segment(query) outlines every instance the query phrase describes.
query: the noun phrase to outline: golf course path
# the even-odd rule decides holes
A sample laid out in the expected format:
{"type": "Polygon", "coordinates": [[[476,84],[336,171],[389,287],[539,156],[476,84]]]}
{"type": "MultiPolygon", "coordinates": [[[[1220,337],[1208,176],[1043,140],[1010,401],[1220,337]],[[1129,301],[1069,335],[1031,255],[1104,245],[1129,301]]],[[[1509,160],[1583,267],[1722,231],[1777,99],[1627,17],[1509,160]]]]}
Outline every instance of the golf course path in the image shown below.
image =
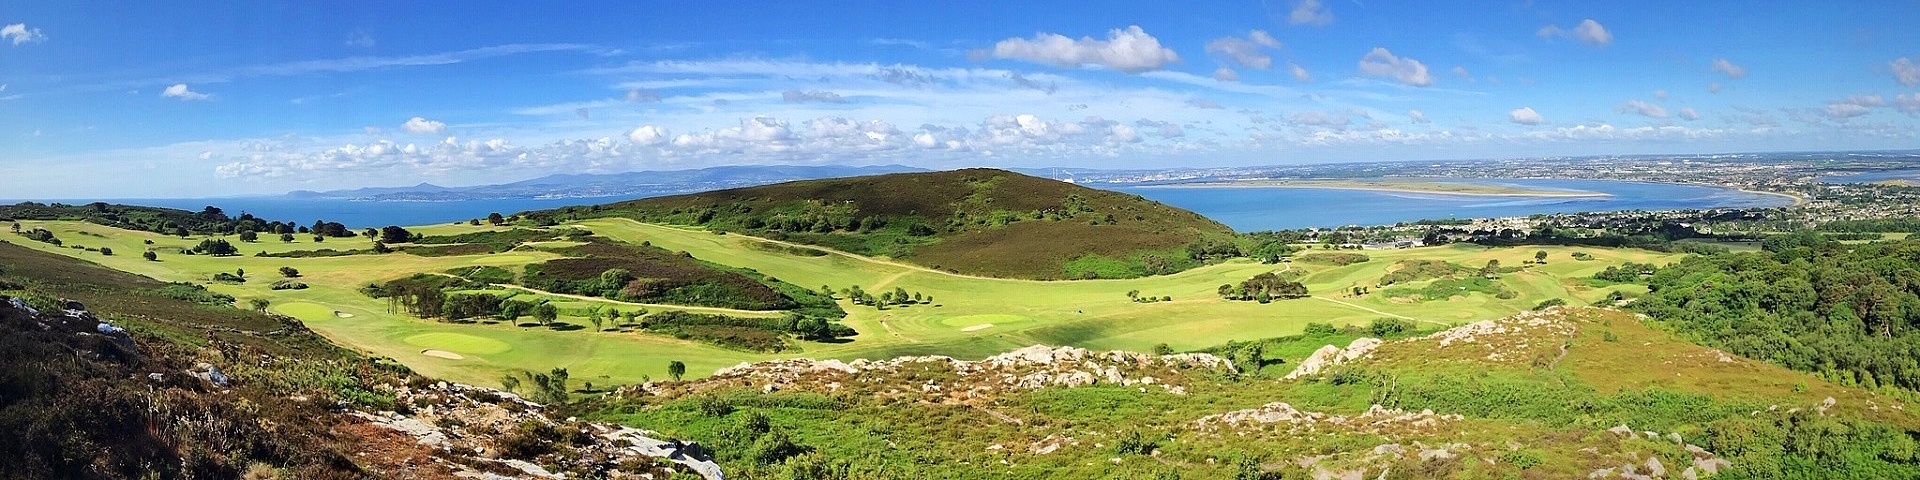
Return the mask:
{"type": "MultiPolygon", "coordinates": [[[[490,283],[487,285],[504,288],[523,291],[536,294],[579,300],[645,307],[672,309],[696,312],[737,315],[760,316],[777,313],[781,311],[764,311],[733,309],[717,307],[687,306],[683,305],[630,302],[599,297],[551,292],[513,284],[490,283]]],[[[441,273],[432,274],[454,278],[463,278],[456,275],[441,273]]]]}
{"type": "Polygon", "coordinates": [[[1382,311],[1368,307],[1326,297],[1315,296],[1314,298],[1342,305],[1376,314],[1420,322],[1424,322],[1445,325],[1444,323],[1432,321],[1422,320],[1406,316],[1382,311]]]}

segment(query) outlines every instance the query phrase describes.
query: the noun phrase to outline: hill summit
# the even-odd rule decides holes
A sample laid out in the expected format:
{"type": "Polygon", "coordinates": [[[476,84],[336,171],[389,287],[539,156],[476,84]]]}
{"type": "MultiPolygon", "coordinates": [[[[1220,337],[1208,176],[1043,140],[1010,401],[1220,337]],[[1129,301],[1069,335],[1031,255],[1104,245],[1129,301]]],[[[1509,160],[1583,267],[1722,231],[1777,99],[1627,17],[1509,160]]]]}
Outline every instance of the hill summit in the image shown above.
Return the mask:
{"type": "Polygon", "coordinates": [[[904,173],[791,182],[530,213],[533,218],[576,218],[618,216],[649,222],[689,225],[908,261],[949,272],[998,277],[1039,279],[1118,278],[1171,273],[1199,264],[1199,256],[1188,252],[1209,244],[1231,244],[1232,229],[1198,214],[1133,195],[1102,190],[996,169],[977,168],[927,173],[904,173]]]}

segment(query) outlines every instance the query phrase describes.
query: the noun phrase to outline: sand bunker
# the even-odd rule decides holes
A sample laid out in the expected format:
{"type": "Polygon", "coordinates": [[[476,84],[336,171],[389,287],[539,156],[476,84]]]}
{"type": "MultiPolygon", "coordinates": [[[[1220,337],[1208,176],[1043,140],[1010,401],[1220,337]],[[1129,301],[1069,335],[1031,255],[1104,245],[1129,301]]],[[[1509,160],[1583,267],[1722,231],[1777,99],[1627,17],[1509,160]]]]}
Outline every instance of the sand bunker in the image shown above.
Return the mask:
{"type": "Polygon", "coordinates": [[[994,325],[990,323],[985,323],[966,327],[961,329],[962,332],[971,332],[985,329],[993,327],[994,325]]]}
{"type": "Polygon", "coordinates": [[[448,351],[431,349],[421,351],[421,354],[432,357],[454,360],[460,360],[464,358],[462,355],[448,351]]]}
{"type": "Polygon", "coordinates": [[[338,318],[353,318],[354,314],[338,311],[334,311],[333,314],[338,318]]]}

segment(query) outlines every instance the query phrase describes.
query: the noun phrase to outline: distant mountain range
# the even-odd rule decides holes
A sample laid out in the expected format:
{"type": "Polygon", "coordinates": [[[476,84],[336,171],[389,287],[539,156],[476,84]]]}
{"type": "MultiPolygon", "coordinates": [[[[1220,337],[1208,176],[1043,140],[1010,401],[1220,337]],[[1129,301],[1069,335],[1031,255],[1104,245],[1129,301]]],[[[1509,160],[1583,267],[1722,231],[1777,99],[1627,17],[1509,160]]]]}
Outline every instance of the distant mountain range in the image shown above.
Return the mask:
{"type": "Polygon", "coordinates": [[[529,198],[580,198],[666,195],[770,184],[788,181],[927,171],[923,169],[899,165],[857,166],[776,166],[728,166],[689,170],[632,172],[612,174],[559,174],[510,183],[460,187],[446,187],[424,183],[408,187],[376,187],[318,192],[305,190],[291,192],[285,195],[291,198],[398,201],[450,201],[529,198]]]}

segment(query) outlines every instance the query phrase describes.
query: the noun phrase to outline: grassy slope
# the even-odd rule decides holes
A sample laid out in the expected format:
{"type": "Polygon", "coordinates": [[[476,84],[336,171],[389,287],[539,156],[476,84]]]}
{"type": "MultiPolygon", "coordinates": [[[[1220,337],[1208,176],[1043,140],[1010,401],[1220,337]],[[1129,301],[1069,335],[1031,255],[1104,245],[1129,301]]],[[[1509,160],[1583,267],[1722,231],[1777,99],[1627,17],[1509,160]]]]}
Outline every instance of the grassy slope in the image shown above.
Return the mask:
{"type": "MultiPolygon", "coordinates": [[[[1273,266],[1238,260],[1163,276],[1137,279],[1048,282],[970,277],[937,272],[911,265],[848,255],[804,256],[748,246],[767,240],[612,219],[577,222],[583,227],[619,241],[651,244],[733,266],[749,268],[807,288],[860,286],[872,292],[897,287],[934,296],[936,304],[884,310],[841,303],[850,314],[843,322],[861,332],[852,342],[833,344],[801,342],[803,351],[785,356],[879,359],[908,354],[939,354],[976,358],[1035,343],[1140,350],[1165,342],[1178,349],[1196,349],[1227,341],[1298,334],[1306,323],[1363,324],[1386,314],[1410,317],[1432,325],[1480,320],[1514,313],[1553,296],[1584,304],[1634,286],[1590,287],[1581,278],[1624,261],[1665,263],[1676,257],[1650,251],[1549,247],[1550,262],[1502,279],[1521,296],[1507,301],[1477,294],[1441,302],[1403,303],[1375,295],[1353,298],[1339,294],[1350,286],[1374,284],[1396,260],[1422,258],[1475,266],[1497,257],[1504,265],[1520,265],[1538,249],[1459,246],[1368,252],[1373,261],[1342,267],[1300,264],[1273,266]],[[1305,270],[1302,280],[1316,297],[1266,304],[1220,301],[1214,289],[1276,268],[1305,270]],[[1134,304],[1124,294],[1136,289],[1149,296],[1172,296],[1173,302],[1134,304]],[[1572,251],[1588,251],[1598,259],[1584,262],[1570,259],[1572,251]]],[[[214,273],[244,268],[254,280],[242,285],[209,285],[241,299],[269,298],[275,311],[296,316],[338,343],[397,359],[429,376],[490,385],[505,371],[569,367],[576,378],[601,384],[664,378],[668,360],[683,360],[695,376],[743,361],[774,358],[641,333],[562,331],[504,325],[439,323],[386,313],[384,302],[364,297],[354,290],[370,282],[473,265],[518,265],[556,258],[550,253],[523,249],[492,255],[424,257],[402,254],[299,259],[189,256],[168,253],[199,242],[75,222],[25,222],[27,227],[44,226],[72,244],[113,247],[115,257],[17,239],[22,246],[82,257],[116,268],[168,280],[204,282],[214,273]],[[266,288],[282,265],[300,269],[310,290],[270,291],[266,288]],[[155,240],[161,262],[140,260],[143,239],[155,240]],[[467,357],[457,361],[420,354],[425,349],[445,349],[467,357]],[[472,337],[502,342],[507,350],[471,348],[472,337]]],[[[274,241],[240,245],[243,252],[359,247],[362,243],[334,240],[315,246],[303,238],[289,245],[274,241]]],[[[585,326],[584,308],[597,303],[631,310],[634,306],[556,297],[563,310],[562,321],[585,326]]],[[[431,235],[487,230],[485,226],[439,225],[415,229],[431,235]]]]}
{"type": "MultiPolygon", "coordinates": [[[[691,396],[648,397],[644,402],[611,404],[596,415],[707,441],[755,411],[824,457],[852,462],[852,470],[878,478],[1145,478],[1174,469],[1184,478],[1230,478],[1234,457],[1257,456],[1266,470],[1281,470],[1285,478],[1315,478],[1292,462],[1317,456],[1332,469],[1365,467],[1365,478],[1583,478],[1592,471],[1658,456],[1675,479],[1694,456],[1663,436],[1670,432],[1735,460],[1734,470],[1763,478],[1871,478],[1896,472],[1877,460],[1789,450],[1796,458],[1773,463],[1783,452],[1740,448],[1796,444],[1794,438],[1744,437],[1727,426],[1788,417],[1790,408],[1807,411],[1797,422],[1863,421],[1830,433],[1860,436],[1869,424],[1911,432],[1920,422],[1897,398],[1833,384],[1738,356],[1722,362],[1715,352],[1651,328],[1627,312],[1569,308],[1575,328],[1570,352],[1555,367],[1534,366],[1527,355],[1488,361],[1486,353],[1556,352],[1566,336],[1536,332],[1481,336],[1478,343],[1440,347],[1435,340],[1413,340],[1385,345],[1370,359],[1340,369],[1356,373],[1343,382],[1319,376],[1297,381],[1276,381],[1291,365],[1269,368],[1260,379],[1187,378],[1189,395],[1108,385],[988,394],[973,406],[878,400],[891,385],[849,388],[827,396],[803,388],[767,394],[752,386],[691,396]],[[1369,432],[1323,427],[1311,433],[1288,433],[1284,427],[1214,435],[1192,428],[1196,418],[1277,401],[1334,415],[1356,416],[1375,403],[1466,417],[1425,429],[1392,424],[1369,432]],[[1468,456],[1459,461],[1364,461],[1380,445],[1399,442],[1415,458],[1414,442],[1468,456]],[[1115,440],[1127,431],[1145,432],[1161,452],[1152,458],[1114,452],[1115,440]],[[1047,455],[1032,454],[1028,446],[1054,434],[1081,441],[1047,455]],[[737,406],[734,413],[716,417],[693,408],[706,397],[737,406]],[[1658,431],[1662,439],[1623,439],[1605,430],[1624,423],[1638,431],[1658,431]],[[1837,400],[1826,416],[1810,412],[1828,396],[1837,400]],[[1020,423],[1002,422],[981,412],[990,410],[1020,423]],[[1522,469],[1515,462],[1526,458],[1541,462],[1522,469]]],[[[1306,351],[1328,342],[1344,344],[1350,336],[1291,339],[1274,351],[1306,351]]],[[[734,472],[750,472],[747,462],[734,462],[734,472]]],[[[1853,444],[1857,452],[1871,452],[1874,446],[1853,444]]]]}
{"type": "Polygon", "coordinates": [[[839,247],[861,253],[893,256],[925,266],[972,274],[1014,278],[1066,278],[1066,261],[1087,254],[1128,261],[1145,252],[1184,254],[1181,249],[1198,238],[1230,236],[1230,228],[1199,215],[1138,197],[993,169],[968,169],[942,172],[911,173],[798,182],[629,201],[602,206],[592,216],[614,215],[667,223],[698,224],[699,212],[712,208],[716,213],[705,225],[756,234],[766,234],[766,229],[746,228],[746,217],[770,219],[775,215],[802,216],[816,214],[857,220],[871,216],[888,221],[888,227],[865,233],[842,232],[822,234],[788,232],[798,242],[839,247]],[[929,237],[903,236],[904,229],[917,222],[937,231],[929,237]],[[989,219],[998,212],[1022,216],[1022,220],[1002,226],[989,219]],[[1071,218],[1036,220],[1028,216],[1034,212],[1063,213],[1071,218]],[[1071,211],[1069,196],[1081,198],[1088,211],[1071,211]],[[1112,224],[1089,225],[1111,217],[1112,224]]]}

